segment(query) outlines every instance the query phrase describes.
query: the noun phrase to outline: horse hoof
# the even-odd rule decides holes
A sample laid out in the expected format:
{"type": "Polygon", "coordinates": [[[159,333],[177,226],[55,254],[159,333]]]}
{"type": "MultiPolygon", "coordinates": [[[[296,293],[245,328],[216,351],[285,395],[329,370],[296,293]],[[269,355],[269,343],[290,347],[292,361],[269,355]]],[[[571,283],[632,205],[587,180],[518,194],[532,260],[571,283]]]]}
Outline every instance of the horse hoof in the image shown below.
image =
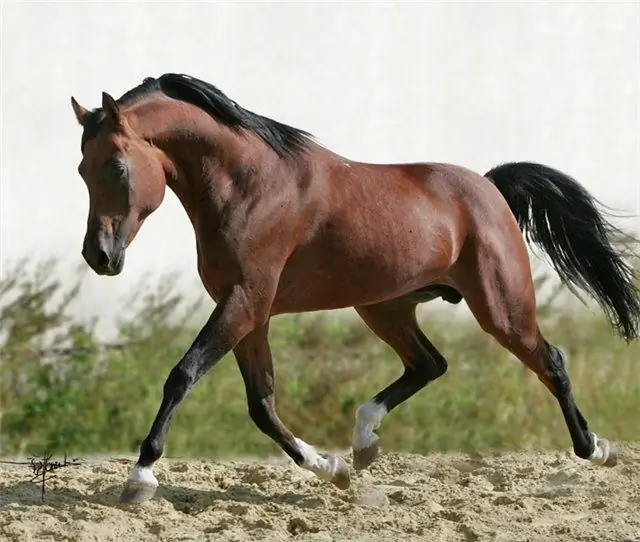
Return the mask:
{"type": "Polygon", "coordinates": [[[612,467],[616,466],[618,461],[617,452],[614,446],[607,440],[596,437],[596,450],[593,455],[596,456],[591,459],[592,463],[602,466],[608,467],[612,467]]]}
{"type": "Polygon", "coordinates": [[[618,461],[617,454],[615,450],[612,450],[609,457],[602,466],[610,467],[614,467],[617,465],[618,461]]]}
{"type": "Polygon", "coordinates": [[[606,467],[613,467],[617,465],[618,460],[617,456],[617,452],[612,444],[607,440],[599,439],[599,446],[604,450],[604,456],[605,460],[601,464],[606,467]]]}
{"type": "Polygon", "coordinates": [[[139,503],[147,501],[153,498],[158,486],[152,484],[128,481],[125,486],[119,498],[119,502],[124,503],[139,503]]]}
{"type": "Polygon", "coordinates": [[[345,461],[341,457],[336,457],[336,469],[331,481],[336,487],[342,490],[347,490],[350,486],[350,476],[349,467],[345,461]]]}
{"type": "Polygon", "coordinates": [[[362,449],[353,451],[353,465],[355,470],[358,471],[363,470],[370,466],[378,456],[380,452],[380,449],[378,441],[370,446],[362,449]]]}

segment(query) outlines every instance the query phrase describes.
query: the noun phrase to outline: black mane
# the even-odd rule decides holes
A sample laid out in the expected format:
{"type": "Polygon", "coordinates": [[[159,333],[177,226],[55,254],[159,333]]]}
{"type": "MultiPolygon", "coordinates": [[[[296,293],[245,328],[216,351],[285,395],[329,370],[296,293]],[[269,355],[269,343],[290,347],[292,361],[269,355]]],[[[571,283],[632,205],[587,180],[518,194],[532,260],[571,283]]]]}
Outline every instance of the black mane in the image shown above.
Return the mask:
{"type": "MultiPolygon", "coordinates": [[[[308,132],[286,125],[244,109],[213,85],[187,75],[168,73],[156,78],[146,78],[141,84],[125,93],[117,102],[120,106],[126,106],[135,100],[145,96],[152,92],[159,91],[172,98],[190,103],[202,109],[217,121],[235,131],[246,130],[257,135],[281,156],[294,155],[305,150],[312,137],[308,132]]],[[[104,111],[100,108],[92,110],[85,126],[80,147],[83,151],[86,142],[95,137],[105,117],[104,111]]]]}

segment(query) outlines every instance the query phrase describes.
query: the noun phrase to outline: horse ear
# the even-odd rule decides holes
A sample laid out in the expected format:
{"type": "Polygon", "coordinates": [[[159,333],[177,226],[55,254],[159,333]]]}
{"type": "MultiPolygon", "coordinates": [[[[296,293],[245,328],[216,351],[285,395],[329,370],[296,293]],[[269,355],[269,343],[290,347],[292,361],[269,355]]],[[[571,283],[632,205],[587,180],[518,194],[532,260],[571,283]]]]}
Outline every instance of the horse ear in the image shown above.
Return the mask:
{"type": "Polygon", "coordinates": [[[120,124],[121,119],[119,107],[114,98],[106,92],[102,92],[102,106],[103,110],[108,118],[116,125],[120,124]]]}
{"type": "Polygon", "coordinates": [[[89,111],[78,103],[72,95],[71,99],[71,103],[74,113],[79,124],[84,127],[86,122],[89,111]]]}

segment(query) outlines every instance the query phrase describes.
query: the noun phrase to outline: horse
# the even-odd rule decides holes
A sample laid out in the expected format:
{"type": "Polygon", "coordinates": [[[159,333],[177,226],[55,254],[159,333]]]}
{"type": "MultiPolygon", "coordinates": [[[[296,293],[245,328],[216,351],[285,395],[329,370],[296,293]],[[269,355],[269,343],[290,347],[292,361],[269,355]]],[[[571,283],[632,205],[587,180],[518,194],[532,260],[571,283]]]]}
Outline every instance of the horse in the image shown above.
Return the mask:
{"type": "Polygon", "coordinates": [[[537,305],[528,248],[541,247],[561,279],[575,294],[579,287],[598,302],[614,332],[628,343],[639,336],[640,302],[635,270],[615,241],[621,232],[608,218],[607,211],[574,177],[537,162],[506,162],[482,175],[459,165],[436,162],[377,164],[350,160],[321,145],[313,135],[243,108],[211,83],[184,74],[166,73],[157,78],[148,77],[117,100],[103,91],[101,107],[89,110],[70,97],[75,117],[82,128],[80,173],[90,196],[82,256],[97,275],[116,276],[123,270],[126,251],[147,218],[160,206],[168,185],[187,212],[195,233],[199,277],[216,307],[193,342],[165,379],[161,403],[119,497],[124,504],[152,499],[159,485],[152,468],[161,457],[171,418],[192,387],[227,354],[233,352],[243,379],[249,415],[259,430],[272,439],[296,464],[343,490],[350,486],[350,469],[367,469],[380,454],[379,426],[388,413],[447,372],[448,362],[422,331],[415,316],[417,305],[439,298],[454,305],[464,300],[481,329],[528,367],[558,401],[576,457],[607,467],[618,463],[614,445],[591,431],[574,398],[563,351],[546,340],[536,318],[537,305]],[[283,423],[276,412],[274,366],[268,338],[270,318],[277,315],[353,307],[368,328],[395,351],[403,365],[403,374],[355,410],[351,466],[339,455],[321,452],[294,434],[283,423]]]}

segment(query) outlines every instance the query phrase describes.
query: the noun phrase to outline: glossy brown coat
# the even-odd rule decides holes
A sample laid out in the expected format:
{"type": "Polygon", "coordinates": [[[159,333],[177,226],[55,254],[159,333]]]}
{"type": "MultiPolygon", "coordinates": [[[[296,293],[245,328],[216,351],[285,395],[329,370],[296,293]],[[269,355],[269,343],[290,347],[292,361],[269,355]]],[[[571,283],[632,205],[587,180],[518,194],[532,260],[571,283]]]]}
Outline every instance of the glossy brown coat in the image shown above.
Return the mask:
{"type": "MultiPolygon", "coordinates": [[[[578,456],[613,463],[615,454],[597,454],[603,443],[592,436],[573,399],[561,352],[545,341],[536,321],[536,301],[527,248],[521,229],[546,250],[562,279],[588,290],[601,304],[626,339],[636,338],[640,304],[632,270],[610,244],[615,229],[605,221],[590,195],[571,178],[549,167],[528,163],[505,164],[483,175],[457,165],[439,163],[375,164],[352,161],[320,146],[304,133],[244,110],[211,85],[188,77],[167,74],[158,80],[148,80],[117,102],[105,92],[102,109],[91,113],[72,100],[77,120],[84,126],[83,157],[79,170],[89,188],[90,206],[83,252],[90,266],[100,274],[118,274],[124,263],[124,254],[147,216],[159,207],[167,185],[177,195],[192,223],[196,238],[199,274],[217,308],[188,352],[168,378],[160,411],[142,447],[138,468],[147,469],[160,457],[167,428],[175,408],[199,378],[233,348],[245,381],[250,414],[260,429],[273,438],[297,463],[345,488],[349,472],[342,460],[318,454],[288,431],[275,413],[273,369],[267,334],[271,315],[354,307],[369,327],[396,351],[406,367],[403,375],[360,409],[356,430],[371,441],[366,447],[354,437],[354,465],[364,469],[378,454],[377,440],[367,413],[383,415],[446,371],[447,362],[422,333],[415,318],[415,305],[439,297],[455,304],[464,299],[482,328],[533,370],[559,401],[578,456]]],[[[122,499],[141,500],[150,496],[149,485],[133,473],[122,499]]]]}

